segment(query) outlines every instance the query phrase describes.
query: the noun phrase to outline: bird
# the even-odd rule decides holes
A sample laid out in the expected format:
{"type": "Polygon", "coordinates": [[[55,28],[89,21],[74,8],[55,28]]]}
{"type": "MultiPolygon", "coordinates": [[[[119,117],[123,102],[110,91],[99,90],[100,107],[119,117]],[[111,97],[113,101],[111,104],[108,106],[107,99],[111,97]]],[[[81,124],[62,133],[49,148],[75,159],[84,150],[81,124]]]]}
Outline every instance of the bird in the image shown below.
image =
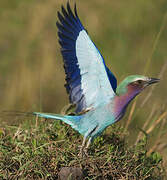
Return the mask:
{"type": "Polygon", "coordinates": [[[159,82],[160,79],[147,77],[143,75],[131,75],[127,77],[117,86],[117,79],[106,65],[103,57],[91,39],[78,16],[76,4],[75,3],[73,11],[68,1],[66,7],[61,6],[61,11],[57,12],[58,19],[57,23],[59,43],[61,48],[61,52],[63,59],[66,78],[66,82],[65,87],[68,94],[70,103],[75,106],[75,115],[64,115],[47,113],[35,112],[34,113],[37,117],[49,118],[63,121],[69,125],[83,136],[83,141],[80,150],[79,155],[87,154],[87,151],[90,145],[96,137],[100,136],[107,127],[119,121],[123,116],[130,102],[147,87],[155,83],[159,82]]]}

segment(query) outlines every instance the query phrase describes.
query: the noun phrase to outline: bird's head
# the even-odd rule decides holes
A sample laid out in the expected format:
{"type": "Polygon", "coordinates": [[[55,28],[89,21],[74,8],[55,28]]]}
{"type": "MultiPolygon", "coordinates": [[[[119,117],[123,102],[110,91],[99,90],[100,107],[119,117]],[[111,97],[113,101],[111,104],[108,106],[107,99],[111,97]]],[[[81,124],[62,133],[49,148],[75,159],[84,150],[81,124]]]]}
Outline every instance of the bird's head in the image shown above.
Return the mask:
{"type": "Polygon", "coordinates": [[[144,89],[150,85],[155,83],[159,82],[160,79],[154,78],[150,78],[145,76],[139,75],[132,75],[127,77],[120,83],[121,84],[117,87],[116,92],[116,93],[118,96],[123,95],[127,93],[129,93],[135,96],[138,94],[144,89]]]}

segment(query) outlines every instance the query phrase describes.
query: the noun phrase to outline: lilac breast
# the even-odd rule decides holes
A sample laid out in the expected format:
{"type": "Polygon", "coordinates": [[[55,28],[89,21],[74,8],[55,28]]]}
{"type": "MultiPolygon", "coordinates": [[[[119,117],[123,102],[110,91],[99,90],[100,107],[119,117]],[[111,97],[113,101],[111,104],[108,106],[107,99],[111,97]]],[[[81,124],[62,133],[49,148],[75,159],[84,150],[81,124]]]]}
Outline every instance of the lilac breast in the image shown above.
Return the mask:
{"type": "Polygon", "coordinates": [[[140,91],[136,89],[129,87],[127,93],[126,93],[123,95],[117,96],[119,95],[115,96],[114,101],[114,114],[115,118],[119,120],[124,114],[128,105],[140,91]]]}

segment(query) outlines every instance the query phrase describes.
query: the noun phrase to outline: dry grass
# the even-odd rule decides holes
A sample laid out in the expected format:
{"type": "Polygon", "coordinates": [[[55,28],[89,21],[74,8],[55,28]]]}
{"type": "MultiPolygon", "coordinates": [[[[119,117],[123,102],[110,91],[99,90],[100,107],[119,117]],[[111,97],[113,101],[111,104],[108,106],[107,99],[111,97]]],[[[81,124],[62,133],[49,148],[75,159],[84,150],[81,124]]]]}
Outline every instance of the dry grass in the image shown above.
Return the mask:
{"type": "Polygon", "coordinates": [[[96,140],[89,150],[89,156],[84,158],[79,158],[77,155],[79,151],[78,147],[82,142],[80,135],[73,130],[68,126],[58,121],[54,124],[50,121],[46,121],[42,119],[38,119],[38,127],[34,119],[27,117],[27,121],[31,121],[32,125],[28,127],[26,123],[19,127],[13,126],[9,126],[2,130],[0,134],[0,145],[1,149],[0,154],[0,177],[3,179],[57,179],[60,171],[62,167],[80,167],[84,174],[84,179],[134,179],[138,179],[157,180],[165,178],[165,173],[162,166],[162,157],[157,153],[153,152],[148,156],[145,148],[146,144],[144,140],[139,142],[136,147],[128,147],[125,141],[125,134],[123,133],[123,129],[113,126],[110,129],[110,134],[106,134],[96,139],[96,140]]]}

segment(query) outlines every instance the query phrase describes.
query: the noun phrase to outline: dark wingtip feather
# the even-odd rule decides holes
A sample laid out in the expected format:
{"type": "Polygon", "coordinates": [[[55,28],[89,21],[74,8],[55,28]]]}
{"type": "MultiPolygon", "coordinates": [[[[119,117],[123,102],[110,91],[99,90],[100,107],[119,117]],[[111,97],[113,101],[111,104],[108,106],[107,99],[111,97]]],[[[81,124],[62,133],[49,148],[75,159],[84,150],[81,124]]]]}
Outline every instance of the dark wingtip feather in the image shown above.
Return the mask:
{"type": "Polygon", "coordinates": [[[62,18],[63,18],[60,12],[58,10],[57,15],[60,22],[61,22],[62,18]]]}
{"type": "Polygon", "coordinates": [[[67,2],[67,8],[71,6],[70,5],[69,0],[67,2]]]}
{"type": "Polygon", "coordinates": [[[69,16],[68,15],[67,11],[65,10],[64,6],[61,6],[62,12],[65,17],[69,16]]]}
{"type": "Polygon", "coordinates": [[[74,7],[75,16],[78,17],[77,11],[77,7],[75,2],[74,7]]]}
{"type": "Polygon", "coordinates": [[[74,15],[72,11],[69,3],[67,3],[67,10],[69,14],[71,14],[74,18],[74,15]]]}
{"type": "Polygon", "coordinates": [[[70,6],[69,0],[67,2],[67,8],[68,10],[68,6],[69,8],[70,6]]]}
{"type": "Polygon", "coordinates": [[[58,20],[56,23],[57,28],[59,29],[60,25],[61,26],[58,20]]]}

